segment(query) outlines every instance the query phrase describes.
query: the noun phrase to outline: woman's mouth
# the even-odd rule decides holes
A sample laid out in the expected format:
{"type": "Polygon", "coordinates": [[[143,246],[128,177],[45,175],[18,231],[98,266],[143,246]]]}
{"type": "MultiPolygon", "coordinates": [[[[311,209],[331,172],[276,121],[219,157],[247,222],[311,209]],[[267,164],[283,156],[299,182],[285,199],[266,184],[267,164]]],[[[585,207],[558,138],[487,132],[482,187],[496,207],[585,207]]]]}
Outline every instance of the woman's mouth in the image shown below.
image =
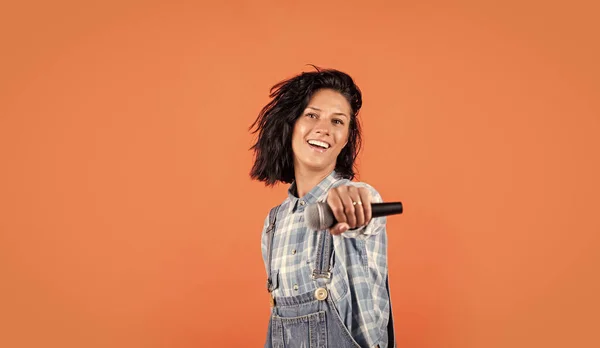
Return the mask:
{"type": "Polygon", "coordinates": [[[318,140],[308,140],[307,142],[312,149],[320,153],[326,152],[330,147],[330,144],[326,143],[326,142],[318,140]]]}

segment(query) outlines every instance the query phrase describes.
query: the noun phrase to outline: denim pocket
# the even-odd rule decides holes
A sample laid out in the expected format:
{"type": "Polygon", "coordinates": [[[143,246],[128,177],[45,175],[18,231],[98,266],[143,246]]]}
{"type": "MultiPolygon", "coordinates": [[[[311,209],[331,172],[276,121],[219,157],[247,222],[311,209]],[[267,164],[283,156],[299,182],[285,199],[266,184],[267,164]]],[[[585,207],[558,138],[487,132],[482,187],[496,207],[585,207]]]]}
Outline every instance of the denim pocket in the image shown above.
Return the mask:
{"type": "Polygon", "coordinates": [[[272,316],[271,340],[273,348],[323,348],[327,347],[327,337],[326,314],[323,310],[309,315],[294,317],[281,317],[274,315],[272,316]]]}

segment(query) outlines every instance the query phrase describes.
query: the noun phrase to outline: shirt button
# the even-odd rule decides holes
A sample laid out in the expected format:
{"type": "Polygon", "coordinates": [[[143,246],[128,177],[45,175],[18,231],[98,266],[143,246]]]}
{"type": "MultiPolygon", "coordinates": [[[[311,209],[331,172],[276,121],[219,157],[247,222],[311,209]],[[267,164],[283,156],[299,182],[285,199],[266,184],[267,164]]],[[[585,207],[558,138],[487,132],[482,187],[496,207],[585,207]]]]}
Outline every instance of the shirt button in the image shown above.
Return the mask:
{"type": "Polygon", "coordinates": [[[298,291],[299,288],[297,284],[294,284],[294,290],[297,291],[298,291]]]}
{"type": "Polygon", "coordinates": [[[300,200],[299,204],[302,206],[306,205],[304,204],[306,203],[302,200],[300,200]]]}
{"type": "Polygon", "coordinates": [[[291,253],[294,255],[295,253],[296,255],[296,249],[293,249],[291,253]]]}

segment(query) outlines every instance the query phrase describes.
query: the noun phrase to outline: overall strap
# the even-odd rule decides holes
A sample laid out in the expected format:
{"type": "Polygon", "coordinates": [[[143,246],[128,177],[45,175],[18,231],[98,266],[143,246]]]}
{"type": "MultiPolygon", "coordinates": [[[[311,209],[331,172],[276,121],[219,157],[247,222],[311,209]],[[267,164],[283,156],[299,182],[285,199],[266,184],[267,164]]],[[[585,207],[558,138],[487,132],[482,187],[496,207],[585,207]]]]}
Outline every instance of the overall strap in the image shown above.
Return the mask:
{"type": "Polygon", "coordinates": [[[316,266],[312,273],[312,278],[316,280],[319,279],[331,279],[331,266],[330,261],[333,254],[333,237],[328,230],[322,230],[322,231],[315,232],[319,234],[319,241],[317,247],[316,262],[316,266]]]}
{"type": "Polygon", "coordinates": [[[278,205],[270,210],[269,215],[269,223],[268,227],[266,231],[267,237],[267,273],[268,277],[267,282],[267,289],[270,294],[274,290],[273,283],[271,276],[271,269],[272,249],[272,245],[275,232],[276,228],[275,227],[276,220],[280,205],[278,205]]]}
{"type": "Polygon", "coordinates": [[[389,284],[389,277],[386,277],[386,287],[388,292],[389,300],[389,318],[387,332],[388,330],[388,347],[392,347],[395,348],[396,346],[395,338],[395,334],[393,318],[392,304],[391,299],[391,294],[389,284]]]}
{"type": "MultiPolygon", "coordinates": [[[[316,266],[311,275],[314,280],[325,279],[331,279],[332,269],[331,259],[334,254],[334,244],[333,237],[328,230],[314,231],[319,234],[319,241],[317,247],[316,266]]],[[[340,186],[348,182],[350,180],[345,179],[343,180],[339,180],[331,185],[327,190],[340,186]]]]}

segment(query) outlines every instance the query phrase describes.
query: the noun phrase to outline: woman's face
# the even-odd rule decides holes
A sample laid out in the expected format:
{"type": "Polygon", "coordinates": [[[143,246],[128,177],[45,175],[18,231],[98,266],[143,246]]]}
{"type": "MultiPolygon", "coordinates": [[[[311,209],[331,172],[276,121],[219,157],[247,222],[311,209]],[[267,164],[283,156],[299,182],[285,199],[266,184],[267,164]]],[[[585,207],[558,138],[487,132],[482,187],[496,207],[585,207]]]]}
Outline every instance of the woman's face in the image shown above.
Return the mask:
{"type": "Polygon", "coordinates": [[[311,171],[334,171],[337,158],[341,151],[347,143],[351,113],[351,108],[346,98],[336,91],[328,89],[322,89],[314,93],[308,103],[306,108],[295,123],[292,136],[292,147],[294,155],[294,165],[296,170],[311,171]]]}

